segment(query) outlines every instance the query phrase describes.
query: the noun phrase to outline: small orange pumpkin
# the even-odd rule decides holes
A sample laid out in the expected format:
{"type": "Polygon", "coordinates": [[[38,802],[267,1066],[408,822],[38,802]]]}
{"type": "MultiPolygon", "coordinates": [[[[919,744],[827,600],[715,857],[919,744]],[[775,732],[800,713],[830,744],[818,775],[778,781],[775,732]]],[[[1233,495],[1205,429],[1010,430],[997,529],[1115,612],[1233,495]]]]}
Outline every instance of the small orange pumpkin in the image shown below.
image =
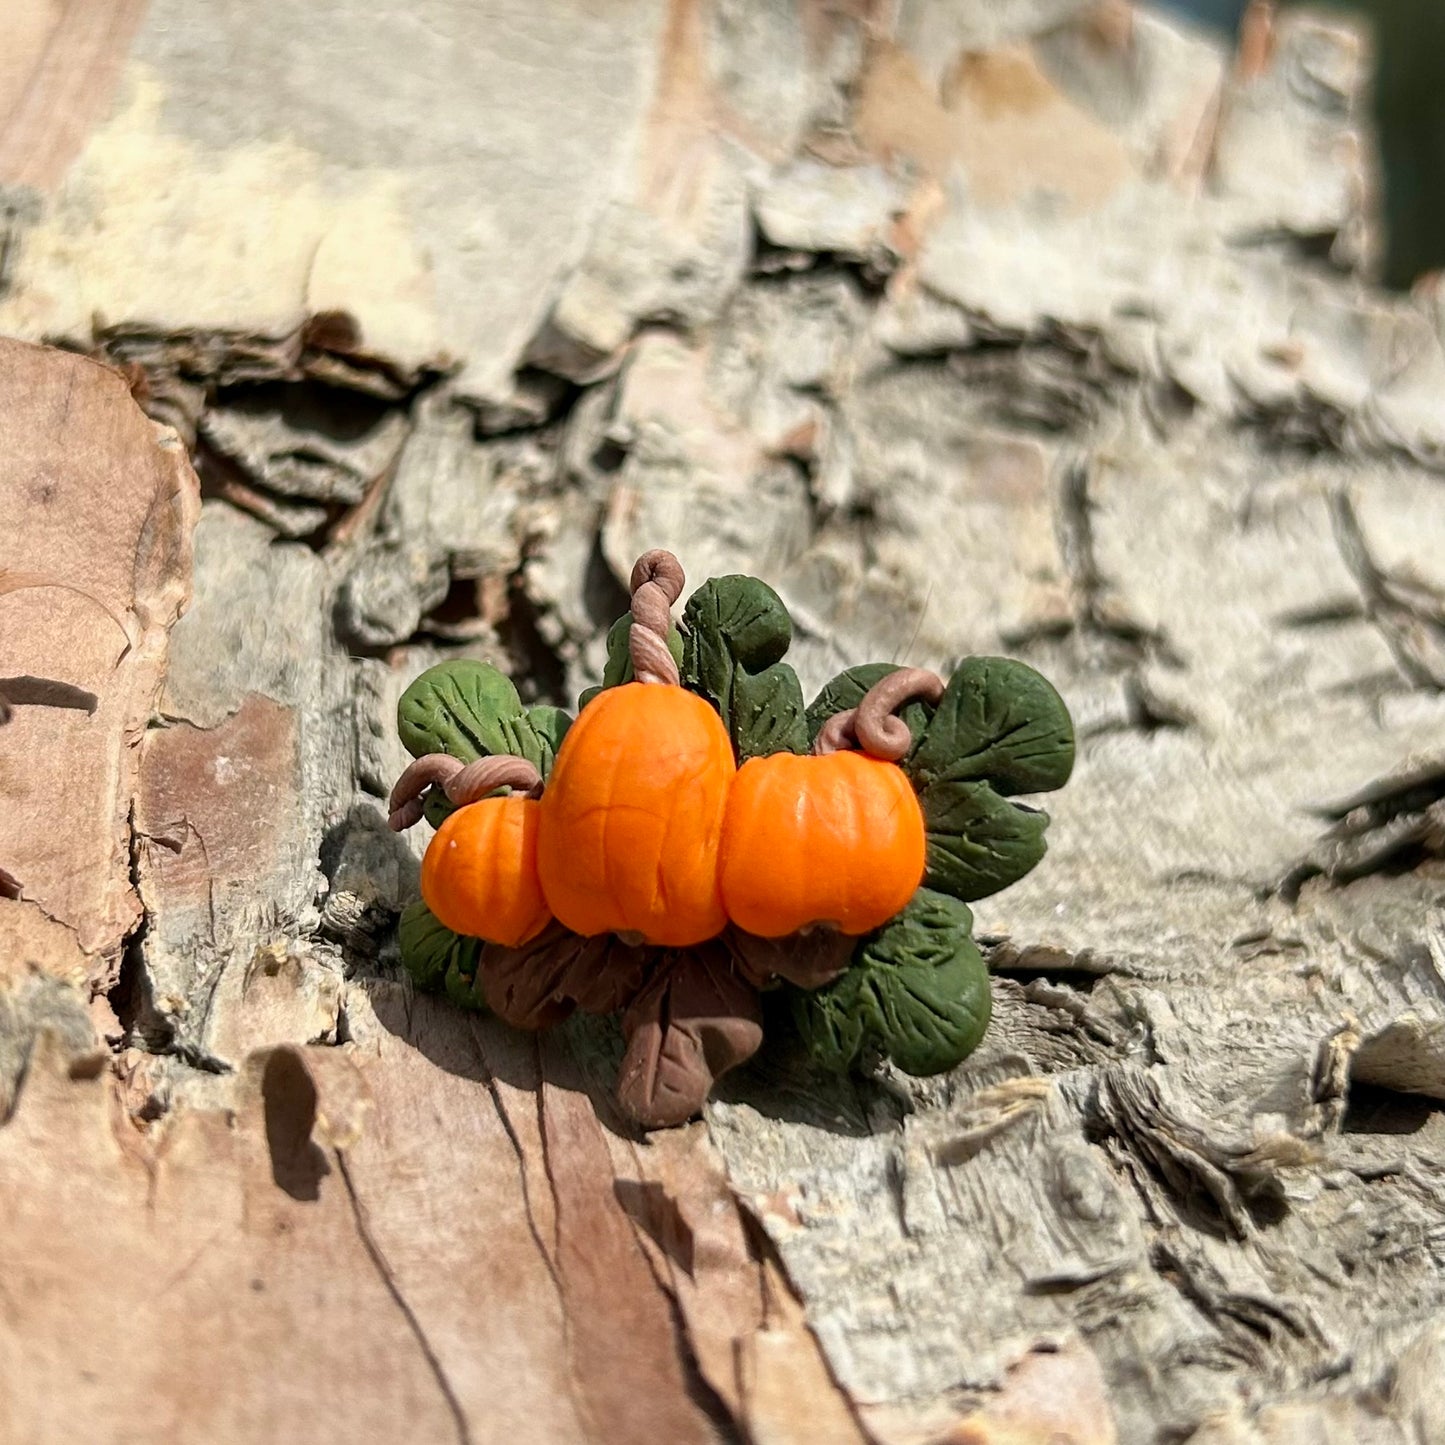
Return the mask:
{"type": "Polygon", "coordinates": [[[740,768],[729,797],[720,862],[720,886],[727,915],[744,931],[766,938],[784,937],[810,924],[828,923],[849,935],[860,935],[882,925],[906,905],[924,878],[926,839],[922,811],[907,776],[894,764],[852,750],[820,756],[778,754],[751,759],[740,768]]]}
{"type": "Polygon", "coordinates": [[[727,921],[718,887],[718,855],[728,794],[737,771],[730,739],[718,713],[702,698],[675,685],[639,682],[606,689],[585,707],[564,738],[540,804],[537,860],[543,892],[553,913],[569,929],[586,937],[610,931],[638,935],[648,944],[685,948],[720,934],[727,921]]]}
{"type": "Polygon", "coordinates": [[[536,872],[539,802],[520,795],[485,798],[457,809],[445,819],[426,849],[421,870],[421,893],[428,907],[441,923],[454,932],[515,948],[540,934],[552,919],[536,872]]]}

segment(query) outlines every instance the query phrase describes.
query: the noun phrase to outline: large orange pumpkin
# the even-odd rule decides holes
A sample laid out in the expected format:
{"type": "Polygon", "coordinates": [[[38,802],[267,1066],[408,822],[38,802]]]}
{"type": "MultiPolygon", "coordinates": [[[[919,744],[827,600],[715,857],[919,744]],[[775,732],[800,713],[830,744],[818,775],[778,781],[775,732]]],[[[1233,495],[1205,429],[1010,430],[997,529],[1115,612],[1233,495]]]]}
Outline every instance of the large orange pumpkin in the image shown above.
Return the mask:
{"type": "Polygon", "coordinates": [[[536,871],[539,802],[522,795],[486,798],[459,808],[445,819],[428,846],[421,868],[421,890],[424,901],[440,922],[455,932],[515,948],[539,934],[552,919],[536,871]]]}
{"type": "Polygon", "coordinates": [[[908,778],[896,765],[852,750],[821,756],[774,755],[751,759],[740,768],[730,794],[721,853],[720,884],[726,913],[742,930],[766,938],[784,937],[810,924],[827,923],[850,935],[863,934],[885,923],[907,903],[924,878],[926,842],[923,814],[908,778]]]}
{"type": "Polygon", "coordinates": [[[717,862],[729,789],[737,770],[730,740],[717,712],[705,700],[673,684],[632,683],[606,689],[585,707],[564,738],[541,800],[537,858],[542,888],[552,912],[569,929],[586,937],[610,931],[639,936],[649,944],[678,947],[694,945],[720,933],[727,923],[718,887],[717,862]]]}

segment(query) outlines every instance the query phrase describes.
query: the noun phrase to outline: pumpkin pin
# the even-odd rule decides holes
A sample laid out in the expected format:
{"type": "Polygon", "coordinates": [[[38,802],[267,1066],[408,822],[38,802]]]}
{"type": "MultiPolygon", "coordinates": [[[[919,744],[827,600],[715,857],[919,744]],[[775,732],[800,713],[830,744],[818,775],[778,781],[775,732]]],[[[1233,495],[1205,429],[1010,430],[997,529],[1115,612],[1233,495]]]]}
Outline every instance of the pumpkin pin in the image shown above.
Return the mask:
{"type": "Polygon", "coordinates": [[[720,1074],[746,1060],[763,1041],[759,990],[785,990],[797,1036],[819,1064],[844,1070],[881,1055],[919,1076],[956,1067],[978,1044],[988,1023],[991,991],[967,904],[1018,880],[1043,857],[1048,814],[1014,799],[1062,787],[1073,765],[1073,731],[1063,699],[1035,670],[1007,658],[966,658],[947,681],[924,670],[865,663],[832,679],[806,707],[798,677],[785,661],[793,627],[780,597],[756,577],[710,578],[690,596],[679,627],[672,615],[686,581],[676,557],[652,550],[633,567],[631,609],[611,630],[603,685],[585,693],[576,719],[555,706],[524,707],[512,683],[488,665],[464,659],[430,668],[408,688],[397,710],[402,739],[415,758],[391,793],[391,825],[400,831],[426,818],[438,827],[421,864],[421,899],[401,916],[402,961],[418,983],[526,1029],[552,1026],[573,1011],[620,1014],[626,1049],[615,1090],[619,1107],[645,1128],[673,1125],[697,1114],[720,1074]]]}

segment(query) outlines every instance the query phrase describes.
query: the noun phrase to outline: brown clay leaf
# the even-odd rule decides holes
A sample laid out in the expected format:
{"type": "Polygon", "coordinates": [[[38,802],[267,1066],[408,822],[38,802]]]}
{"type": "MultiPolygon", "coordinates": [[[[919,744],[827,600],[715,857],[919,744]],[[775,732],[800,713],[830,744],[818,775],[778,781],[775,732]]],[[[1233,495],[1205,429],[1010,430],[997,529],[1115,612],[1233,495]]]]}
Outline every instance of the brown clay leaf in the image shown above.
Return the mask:
{"type": "Polygon", "coordinates": [[[734,966],[729,951],[719,943],[669,954],[663,966],[623,1016],[627,1047],[615,1090],[624,1112],[646,1128],[678,1125],[700,1112],[716,1079],[751,1056],[762,1042],[762,1017],[756,990],[734,966]]]}
{"type": "Polygon", "coordinates": [[[573,950],[588,942],[566,931],[560,924],[553,924],[536,938],[513,949],[489,943],[482,949],[477,968],[477,987],[490,1010],[513,1027],[530,1030],[545,1029],[564,1020],[575,1005],[557,995],[559,976],[566,971],[573,950]]]}
{"type": "Polygon", "coordinates": [[[543,1029],[563,1020],[576,1007],[587,1013],[608,1014],[621,1010],[639,993],[647,974],[649,951],[624,944],[612,934],[583,939],[555,922],[534,940],[515,949],[489,943],[483,950],[478,965],[478,985],[489,1009],[516,1028],[543,1029]]]}
{"type": "Polygon", "coordinates": [[[574,1001],[584,1013],[603,1015],[619,1012],[630,1004],[642,988],[659,955],[659,950],[627,945],[615,935],[607,934],[597,938],[580,940],[585,946],[572,952],[557,986],[561,995],[574,1001]]]}
{"type": "Polygon", "coordinates": [[[811,931],[777,939],[764,938],[733,928],[723,937],[741,971],[757,987],[762,987],[777,978],[804,989],[816,989],[832,981],[848,967],[858,943],[857,939],[820,926],[811,931]]]}

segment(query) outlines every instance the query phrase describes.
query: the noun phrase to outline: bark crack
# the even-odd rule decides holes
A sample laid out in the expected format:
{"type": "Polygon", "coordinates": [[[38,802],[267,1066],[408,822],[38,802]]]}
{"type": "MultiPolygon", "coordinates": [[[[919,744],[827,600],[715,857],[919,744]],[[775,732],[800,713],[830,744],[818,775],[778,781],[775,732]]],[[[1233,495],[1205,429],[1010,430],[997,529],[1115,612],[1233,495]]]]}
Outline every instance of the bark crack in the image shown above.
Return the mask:
{"type": "Polygon", "coordinates": [[[455,1423],[459,1445],[474,1445],[467,1418],[453,1387],[419,1319],[404,1295],[385,1256],[370,1229],[365,1210],[350,1173],[344,1150],[336,1148],[334,1152],[339,1174],[345,1187],[358,1237],[384,1285],[404,1318],[435,1380],[455,1423]]]}
{"type": "MultiPolygon", "coordinates": [[[[571,1316],[565,1287],[557,1262],[558,1241],[554,1233],[553,1248],[549,1251],[537,1221],[526,1171],[526,1155],[487,1061],[473,1023],[470,1033],[485,1075],[485,1085],[501,1126],[517,1159],[520,1193],[528,1230],[554,1289],[558,1302],[563,1351],[566,1362],[568,1393],[580,1423],[585,1420],[584,1404],[578,1393],[573,1351],[571,1316]]],[[[544,1166],[555,1204],[556,1188],[546,1150],[545,1124],[541,1117],[541,1087],[539,1058],[538,1112],[543,1148],[544,1166]]]]}
{"type": "Polygon", "coordinates": [[[1073,597],[1073,620],[1007,639],[1016,644],[1040,640],[1047,635],[1071,635],[1107,668],[1121,675],[1125,705],[1124,719],[1107,724],[1097,731],[1137,730],[1149,735],[1164,728],[1179,729],[1194,727],[1196,720],[1182,703],[1163,696],[1146,671],[1151,664],[1177,668],[1181,661],[1163,632],[1138,620],[1108,584],[1099,560],[1094,517],[1096,503],[1090,491],[1090,462],[1085,455],[1066,456],[1060,469],[1056,506],[1057,541],[1073,597]]]}
{"type": "Polygon", "coordinates": [[[1402,674],[1413,687],[1431,691],[1445,690],[1445,598],[1418,582],[1402,582],[1385,571],[1373,558],[1349,493],[1343,487],[1332,494],[1330,505],[1336,542],[1344,563],[1362,594],[1365,617],[1380,634],[1402,674]]]}
{"type": "Polygon", "coordinates": [[[1297,902],[1304,884],[1317,876],[1338,888],[1374,873],[1406,873],[1426,858],[1445,856],[1445,759],[1436,758],[1391,778],[1376,780],[1352,796],[1321,810],[1331,823],[1316,844],[1286,872],[1276,885],[1277,894],[1291,904],[1297,902]]]}
{"type": "MultiPolygon", "coordinates": [[[[666,1224],[657,1214],[668,1211],[685,1228],[691,1228],[680,1214],[677,1203],[663,1189],[661,1207],[646,1221],[624,1204],[621,1211],[627,1220],[633,1244],[667,1305],[678,1356],[692,1398],[730,1442],[743,1440],[742,1408],[735,1412],[718,1388],[706,1376],[693,1341],[677,1275],[680,1270],[696,1282],[693,1264],[679,1261],[665,1238],[666,1224]],[[646,1247],[649,1239],[656,1250],[646,1247]]],[[[759,1293],[759,1320],[765,1328],[767,1319],[767,1294],[762,1261],[736,1198],[730,1195],[732,1207],[737,1213],[742,1226],[759,1293]]],[[[636,1142],[629,1140],[627,1144],[639,1179],[647,1177],[636,1142]]],[[[735,1374],[734,1385],[740,1401],[743,1391],[741,1376],[735,1374]]]]}

